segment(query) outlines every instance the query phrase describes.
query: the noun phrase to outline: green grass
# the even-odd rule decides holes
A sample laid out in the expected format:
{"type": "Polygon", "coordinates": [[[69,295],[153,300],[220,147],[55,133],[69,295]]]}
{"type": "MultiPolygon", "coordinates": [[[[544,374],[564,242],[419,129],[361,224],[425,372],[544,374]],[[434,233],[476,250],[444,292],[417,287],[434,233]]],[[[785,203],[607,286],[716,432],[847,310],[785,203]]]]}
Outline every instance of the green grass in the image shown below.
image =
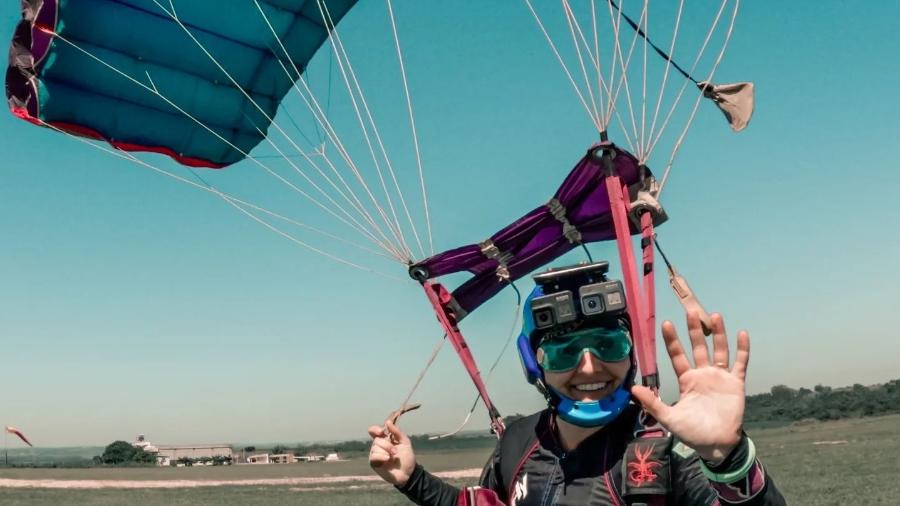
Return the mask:
{"type": "Polygon", "coordinates": [[[900,505],[900,414],[880,417],[813,423],[752,432],[751,436],[757,444],[758,454],[790,504],[815,505],[900,505]],[[839,444],[813,444],[814,442],[832,442],[847,441],[839,444]]]}
{"type": "MultiPolygon", "coordinates": [[[[895,505],[900,503],[900,414],[881,417],[794,425],[783,427],[751,430],[759,456],[790,504],[809,505],[895,505]],[[813,444],[818,442],[840,442],[836,444],[813,444]]],[[[350,504],[366,506],[410,505],[393,487],[379,483],[365,482],[329,488],[310,485],[296,486],[230,486],[166,489],[123,489],[69,490],[0,488],[0,505],[62,504],[71,505],[155,505],[244,504],[249,505],[292,504],[316,506],[350,504]]],[[[37,479],[210,480],[285,478],[311,476],[371,475],[366,462],[360,459],[338,463],[255,466],[142,469],[0,469],[0,478],[37,479]]],[[[481,467],[490,451],[486,449],[427,453],[420,455],[422,464],[434,471],[481,467]]]]}
{"type": "Polygon", "coordinates": [[[387,506],[412,504],[401,495],[387,486],[339,491],[298,491],[292,488],[279,486],[259,487],[208,487],[195,489],[145,490],[124,490],[110,489],[77,491],[37,489],[33,490],[7,489],[0,491],[0,503],[11,506],[28,505],[62,505],[119,506],[124,504],[135,505],[175,505],[180,506],[210,504],[237,504],[253,506],[286,504],[307,505],[334,505],[387,506]]]}

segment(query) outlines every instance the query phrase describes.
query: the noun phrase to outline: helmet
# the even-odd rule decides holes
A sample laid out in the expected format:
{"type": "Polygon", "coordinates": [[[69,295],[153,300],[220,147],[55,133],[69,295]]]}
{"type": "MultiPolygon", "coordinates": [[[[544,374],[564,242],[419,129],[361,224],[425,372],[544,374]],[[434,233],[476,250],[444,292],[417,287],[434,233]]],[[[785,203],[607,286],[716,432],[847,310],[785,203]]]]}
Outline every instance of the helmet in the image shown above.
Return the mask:
{"type": "MultiPolygon", "coordinates": [[[[540,286],[536,286],[525,300],[522,330],[517,340],[517,348],[527,381],[534,386],[545,396],[551,409],[553,409],[561,419],[574,425],[585,427],[599,427],[607,424],[617,417],[629,403],[631,397],[628,388],[634,383],[635,367],[633,351],[631,355],[631,367],[624,382],[613,392],[604,398],[594,401],[577,401],[564,395],[545,382],[544,373],[536,357],[536,351],[540,343],[540,334],[535,332],[536,328],[532,308],[532,300],[545,294],[540,286]]],[[[620,318],[620,324],[628,325],[627,315],[620,318]]]]}

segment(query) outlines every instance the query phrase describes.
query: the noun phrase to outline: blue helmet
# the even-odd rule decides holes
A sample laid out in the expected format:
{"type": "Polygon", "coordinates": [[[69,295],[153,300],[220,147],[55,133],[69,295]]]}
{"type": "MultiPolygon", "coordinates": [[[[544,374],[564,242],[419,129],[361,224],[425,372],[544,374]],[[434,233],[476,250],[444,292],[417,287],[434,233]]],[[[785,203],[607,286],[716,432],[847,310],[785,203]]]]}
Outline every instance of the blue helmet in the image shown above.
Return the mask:
{"type": "Polygon", "coordinates": [[[564,395],[545,382],[544,373],[536,357],[536,352],[540,339],[535,334],[536,327],[532,310],[532,300],[545,294],[540,286],[536,286],[525,300],[522,330],[517,340],[517,347],[527,381],[536,387],[546,398],[550,406],[560,418],[574,425],[584,427],[599,427],[607,424],[617,417],[629,403],[631,398],[628,388],[633,384],[635,373],[633,353],[631,357],[632,365],[622,385],[609,395],[597,401],[577,401],[564,395]]]}

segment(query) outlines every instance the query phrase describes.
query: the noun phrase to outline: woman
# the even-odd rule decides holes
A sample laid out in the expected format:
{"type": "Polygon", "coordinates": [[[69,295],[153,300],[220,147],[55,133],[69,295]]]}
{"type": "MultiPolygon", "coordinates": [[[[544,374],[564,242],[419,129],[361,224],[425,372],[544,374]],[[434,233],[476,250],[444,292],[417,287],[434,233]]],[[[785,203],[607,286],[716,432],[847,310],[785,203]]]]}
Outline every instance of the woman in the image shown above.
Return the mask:
{"type": "MultiPolygon", "coordinates": [[[[576,317],[563,324],[535,326],[535,319],[545,318],[534,302],[544,300],[543,286],[538,287],[526,301],[525,322],[519,348],[529,378],[548,399],[548,409],[510,424],[485,468],[478,487],[458,488],[441,481],[418,465],[409,438],[389,419],[383,427],[371,426],[368,433],[373,439],[369,459],[375,472],[417,504],[440,506],[513,504],[519,506],[544,505],[699,504],[785,505],[785,501],[757,459],[753,443],[742,431],[746,373],[750,348],[748,332],[739,331],[734,362],[730,367],[730,352],[723,320],[719,314],[712,315],[713,348],[711,357],[697,313],[686,315],[694,363],[689,362],[672,322],[663,322],[662,332],[680,388],[680,401],[669,407],[647,387],[634,385],[635,359],[624,311],[594,317],[574,303],[576,317]]],[[[586,293],[576,285],[558,293],[586,293]]]]}

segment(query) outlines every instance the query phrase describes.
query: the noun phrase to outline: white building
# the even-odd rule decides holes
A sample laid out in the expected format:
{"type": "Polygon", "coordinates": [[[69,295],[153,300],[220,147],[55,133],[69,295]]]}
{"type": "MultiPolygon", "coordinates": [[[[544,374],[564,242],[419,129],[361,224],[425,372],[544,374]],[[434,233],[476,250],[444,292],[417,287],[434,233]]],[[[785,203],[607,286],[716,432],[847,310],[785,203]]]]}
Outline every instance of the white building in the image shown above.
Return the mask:
{"type": "Polygon", "coordinates": [[[233,448],[229,445],[193,445],[191,446],[159,446],[157,453],[157,463],[162,466],[175,465],[181,459],[190,459],[193,461],[198,461],[202,459],[215,459],[217,457],[233,461],[234,457],[233,448]]]}
{"type": "Polygon", "coordinates": [[[245,461],[249,464],[270,464],[269,454],[259,454],[257,455],[252,455],[247,457],[245,461]]]}
{"type": "Polygon", "coordinates": [[[269,455],[270,463],[277,464],[292,464],[297,462],[296,457],[292,454],[272,454],[274,455],[269,455]]]}

